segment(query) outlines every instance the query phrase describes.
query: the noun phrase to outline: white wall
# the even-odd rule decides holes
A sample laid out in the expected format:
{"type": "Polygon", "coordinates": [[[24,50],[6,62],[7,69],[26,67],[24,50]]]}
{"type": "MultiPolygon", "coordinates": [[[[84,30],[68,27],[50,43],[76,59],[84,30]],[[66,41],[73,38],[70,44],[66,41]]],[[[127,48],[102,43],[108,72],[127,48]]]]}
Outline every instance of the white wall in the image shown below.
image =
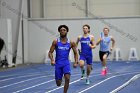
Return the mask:
{"type": "MultiPolygon", "coordinates": [[[[16,50],[18,52],[17,50],[20,50],[16,48],[18,48],[18,44],[19,32],[21,30],[20,26],[21,28],[21,17],[23,14],[23,19],[27,19],[28,15],[27,17],[28,13],[27,15],[27,0],[1,0],[0,3],[0,18],[3,19],[11,19],[12,25],[12,43],[13,47],[12,51],[13,50],[12,52],[13,56],[16,54],[16,50]]],[[[21,48],[23,46],[21,45],[22,43],[20,45],[21,48]]],[[[21,56],[20,58],[23,56],[19,55],[21,56]]],[[[21,42],[23,41],[19,41],[21,42]]]]}
{"type": "MultiPolygon", "coordinates": [[[[21,13],[23,12],[21,9],[22,5],[22,1],[26,2],[25,1],[27,0],[1,0],[1,6],[0,4],[1,7],[0,8],[1,12],[0,10],[1,14],[1,18],[4,19],[8,19],[6,18],[11,19],[12,23],[12,35],[13,39],[12,37],[13,47],[13,53],[15,53],[17,49],[18,36],[19,32],[20,22],[21,13]]],[[[26,10],[26,12],[27,12],[26,8],[27,10],[27,6],[23,8],[26,10]]],[[[23,15],[26,16],[27,13],[25,13],[24,11],[23,15]]],[[[26,3],[25,3],[26,5],[28,4],[26,3]]]]}
{"type": "MultiPolygon", "coordinates": [[[[140,16],[140,11],[139,13],[140,7],[140,0],[88,0],[89,2],[89,11],[93,13],[95,13],[93,14],[97,16],[108,17],[125,17],[136,16],[140,16]]],[[[91,15],[90,17],[92,17],[91,15]]]]}
{"type": "Polygon", "coordinates": [[[34,18],[42,18],[43,16],[43,0],[30,0],[30,5],[31,3],[30,7],[31,11],[31,17],[34,18]]]}
{"type": "Polygon", "coordinates": [[[61,19],[66,18],[82,18],[86,16],[85,13],[85,12],[81,11],[80,12],[78,8],[77,10],[74,6],[71,5],[73,4],[77,4],[83,8],[84,10],[85,8],[85,0],[75,0],[77,1],[73,0],[44,0],[44,17],[47,18],[52,18],[54,19],[63,18],[61,19]]]}
{"type": "MultiPolygon", "coordinates": [[[[28,25],[28,36],[25,36],[25,38],[27,37],[28,38],[28,42],[25,41],[25,43],[28,43],[28,49],[25,49],[25,51],[28,50],[28,62],[43,62],[46,52],[50,47],[51,43],[52,43],[53,39],[57,38],[58,33],[57,29],[59,25],[64,24],[68,25],[68,26],[70,30],[68,37],[73,40],[76,41],[78,35],[82,34],[82,26],[85,24],[89,24],[91,27],[91,35],[92,33],[95,37],[95,39],[96,41],[98,37],[104,26],[107,26],[102,22],[103,20],[105,21],[116,27],[116,28],[121,30],[125,33],[123,36],[117,31],[116,31],[113,29],[110,30],[110,34],[115,37],[116,43],[116,47],[119,47],[121,50],[123,60],[128,60],[129,53],[129,49],[132,47],[136,47],[137,48],[139,59],[140,57],[140,46],[139,48],[140,42],[139,44],[140,39],[139,35],[140,33],[139,28],[140,30],[140,18],[117,18],[115,19],[86,19],[68,20],[29,20],[28,25]],[[129,39],[128,34],[132,35],[137,38],[137,41],[135,42],[129,39]],[[53,31],[54,33],[53,35],[48,32],[49,31],[53,31]]],[[[94,61],[95,61],[99,60],[98,53],[99,47],[97,47],[94,51],[93,49],[94,57],[94,61]]]]}
{"type": "MultiPolygon", "coordinates": [[[[49,48],[53,39],[55,38],[58,33],[57,31],[57,27],[61,24],[65,24],[69,26],[70,30],[74,32],[69,32],[69,38],[76,40],[76,37],[80,34],[81,34],[83,24],[87,23],[92,26],[91,27],[92,32],[95,36],[96,40],[99,35],[100,32],[104,26],[104,24],[100,21],[96,19],[91,19],[63,20],[33,20],[27,21],[27,0],[0,0],[0,18],[5,19],[9,18],[12,22],[12,30],[13,54],[17,49],[17,47],[20,23],[19,19],[19,15],[22,11],[23,12],[24,22],[24,41],[25,41],[24,45],[25,49],[24,53],[25,53],[24,57],[26,62],[42,62],[44,58],[44,56],[46,52],[49,48]],[[54,36],[48,33],[48,29],[55,32],[54,36]],[[23,1],[23,10],[19,9],[21,8],[21,1],[23,1]]],[[[116,18],[112,19],[104,19],[118,28],[124,31],[124,32],[129,33],[133,35],[138,38],[137,42],[133,42],[124,36],[121,36],[118,32],[113,29],[111,29],[111,33],[116,39],[117,44],[116,46],[121,48],[124,54],[123,55],[123,59],[127,61],[128,55],[128,51],[130,47],[136,47],[138,50],[138,54],[139,52],[139,42],[138,44],[139,38],[139,33],[140,18],[128,18],[123,19],[123,18],[119,19],[116,18]],[[127,47],[125,46],[128,45],[127,47]]],[[[122,3],[126,5],[127,6],[122,9],[126,12],[122,12],[120,13],[125,13],[129,16],[135,16],[139,15],[140,12],[138,12],[140,8],[139,6],[140,2],[139,0],[121,0],[115,1],[109,0],[105,1],[93,0],[87,0],[89,5],[88,10],[89,8],[89,12],[102,16],[102,14],[110,15],[112,12],[111,16],[115,15],[120,16],[122,15],[118,13],[120,9],[119,9],[122,5],[122,3]],[[112,5],[114,10],[113,12],[109,10],[107,9],[112,9],[112,5]],[[96,8],[100,10],[94,10],[92,9],[96,7],[96,8]],[[111,6],[105,8],[108,4],[111,5],[111,6]],[[113,4],[116,4],[115,8],[114,8],[113,4]],[[105,9],[109,11],[105,12],[105,11],[104,9],[105,9]],[[127,9],[131,11],[127,11],[124,9],[127,9]]],[[[67,15],[67,16],[71,17],[76,15],[77,17],[81,16],[79,17],[85,16],[84,11],[85,10],[75,10],[79,8],[77,8],[73,6],[72,8],[65,5],[66,4],[67,4],[71,6],[73,2],[77,2],[75,3],[80,6],[83,5],[83,9],[85,9],[85,4],[83,1],[79,0],[71,0],[73,1],[65,0],[60,0],[61,2],[60,3],[63,3],[63,11],[68,11],[68,13],[66,14],[62,14],[62,18],[67,15]],[[71,12],[71,10],[73,11],[74,10],[76,12],[71,12]]],[[[43,1],[47,1],[45,2],[47,3],[44,2],[48,7],[49,5],[47,2],[51,2],[52,3],[57,1],[59,2],[59,0],[31,0],[32,4],[30,9],[34,9],[32,12],[32,16],[36,18],[37,17],[43,17],[43,1]]],[[[46,17],[49,16],[53,16],[50,14],[52,10],[48,10],[44,12],[46,13],[46,17]]],[[[95,60],[98,60],[98,51],[97,53],[98,47],[95,51],[95,60]]],[[[20,51],[22,45],[20,43],[20,51]]],[[[93,15],[88,16],[93,18],[93,15]]]]}
{"type": "Polygon", "coordinates": [[[3,48],[0,56],[2,61],[3,60],[5,59],[5,55],[8,62],[9,65],[7,66],[11,67],[13,65],[12,60],[13,55],[12,54],[12,31],[11,20],[9,19],[0,19],[0,29],[1,27],[0,32],[0,37],[4,40],[5,44],[4,48],[3,48]]]}
{"type": "MultiPolygon", "coordinates": [[[[0,36],[4,41],[6,45],[6,49],[8,45],[8,33],[7,24],[7,20],[5,19],[0,19],[0,29],[1,27],[0,32],[0,36]]],[[[6,51],[4,47],[3,50],[3,51],[0,56],[3,60],[5,55],[6,55],[6,51]]]]}
{"type": "MultiPolygon", "coordinates": [[[[140,11],[139,13],[140,7],[140,0],[36,0],[31,0],[32,8],[31,6],[32,16],[33,18],[37,18],[42,17],[42,14],[44,14],[44,17],[47,18],[51,18],[55,19],[59,18],[63,19],[64,18],[85,18],[86,16],[86,1],[87,1],[87,10],[93,14],[97,16],[108,17],[126,17],[140,16],[140,11]],[[43,6],[42,4],[43,2],[43,6]],[[44,9],[43,7],[44,5],[44,9]]],[[[89,14],[88,17],[94,18],[89,14]]]]}

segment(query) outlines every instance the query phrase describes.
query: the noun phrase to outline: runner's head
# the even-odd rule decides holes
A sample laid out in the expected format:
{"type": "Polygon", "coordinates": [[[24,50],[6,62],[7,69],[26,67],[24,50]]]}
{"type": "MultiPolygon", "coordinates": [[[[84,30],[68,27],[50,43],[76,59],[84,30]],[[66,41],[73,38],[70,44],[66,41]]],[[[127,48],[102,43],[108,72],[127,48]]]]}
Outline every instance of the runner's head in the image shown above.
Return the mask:
{"type": "Polygon", "coordinates": [[[108,35],[109,31],[109,28],[108,27],[104,27],[103,29],[104,35],[108,35]]]}
{"type": "Polygon", "coordinates": [[[83,25],[83,30],[84,34],[90,33],[90,26],[88,24],[84,24],[86,25],[83,25]]]}
{"type": "Polygon", "coordinates": [[[64,38],[65,37],[66,37],[69,30],[68,26],[64,25],[60,25],[58,28],[58,32],[60,33],[60,37],[64,38]]]}

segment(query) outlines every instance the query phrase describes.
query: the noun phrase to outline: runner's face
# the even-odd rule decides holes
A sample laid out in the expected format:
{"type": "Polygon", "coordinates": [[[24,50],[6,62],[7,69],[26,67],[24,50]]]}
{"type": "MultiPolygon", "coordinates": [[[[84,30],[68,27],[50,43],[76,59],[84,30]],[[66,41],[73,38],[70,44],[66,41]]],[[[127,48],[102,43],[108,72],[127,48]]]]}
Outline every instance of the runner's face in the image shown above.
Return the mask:
{"type": "Polygon", "coordinates": [[[60,37],[66,37],[67,35],[67,30],[63,27],[62,27],[59,32],[60,32],[60,37]]]}
{"type": "Polygon", "coordinates": [[[108,29],[104,29],[103,31],[105,35],[108,35],[109,31],[108,29]]]}
{"type": "Polygon", "coordinates": [[[88,27],[86,26],[84,26],[83,29],[84,34],[87,34],[89,31],[88,27]]]}

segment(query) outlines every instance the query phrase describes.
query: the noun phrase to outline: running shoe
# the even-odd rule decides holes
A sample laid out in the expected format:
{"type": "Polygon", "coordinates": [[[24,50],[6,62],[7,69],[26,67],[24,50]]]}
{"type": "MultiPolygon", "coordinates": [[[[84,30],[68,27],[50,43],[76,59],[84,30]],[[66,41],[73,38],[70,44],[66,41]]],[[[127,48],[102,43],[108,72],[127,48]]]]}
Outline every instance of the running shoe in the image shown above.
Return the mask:
{"type": "Polygon", "coordinates": [[[107,68],[106,68],[102,70],[101,74],[102,76],[106,76],[107,74],[107,68]]]}
{"type": "Polygon", "coordinates": [[[90,84],[90,80],[88,79],[86,79],[86,84],[89,85],[90,84]]]}

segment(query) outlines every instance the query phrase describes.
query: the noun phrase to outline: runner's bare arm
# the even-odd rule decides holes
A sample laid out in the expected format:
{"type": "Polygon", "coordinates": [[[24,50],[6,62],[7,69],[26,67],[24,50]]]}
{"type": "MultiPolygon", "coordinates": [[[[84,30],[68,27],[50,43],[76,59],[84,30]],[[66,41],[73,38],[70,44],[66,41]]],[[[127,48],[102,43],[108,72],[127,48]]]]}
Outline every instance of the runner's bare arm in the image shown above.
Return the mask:
{"type": "Polygon", "coordinates": [[[111,36],[112,45],[110,50],[112,51],[114,49],[115,45],[115,41],[113,37],[111,36]]]}
{"type": "Polygon", "coordinates": [[[50,58],[52,66],[53,64],[54,66],[55,62],[53,57],[53,53],[55,49],[56,43],[58,41],[54,40],[52,43],[52,44],[49,51],[48,56],[50,58]]]}
{"type": "Polygon", "coordinates": [[[90,46],[92,49],[96,48],[96,45],[94,40],[94,36],[92,36],[91,39],[92,44],[90,44],[90,46]]]}
{"type": "Polygon", "coordinates": [[[97,40],[96,45],[100,45],[99,44],[101,41],[101,37],[99,37],[98,42],[97,40]]]}
{"type": "Polygon", "coordinates": [[[75,42],[72,42],[71,40],[71,47],[73,51],[74,55],[75,62],[74,63],[74,67],[76,67],[78,63],[78,53],[76,47],[77,47],[75,42]]]}

